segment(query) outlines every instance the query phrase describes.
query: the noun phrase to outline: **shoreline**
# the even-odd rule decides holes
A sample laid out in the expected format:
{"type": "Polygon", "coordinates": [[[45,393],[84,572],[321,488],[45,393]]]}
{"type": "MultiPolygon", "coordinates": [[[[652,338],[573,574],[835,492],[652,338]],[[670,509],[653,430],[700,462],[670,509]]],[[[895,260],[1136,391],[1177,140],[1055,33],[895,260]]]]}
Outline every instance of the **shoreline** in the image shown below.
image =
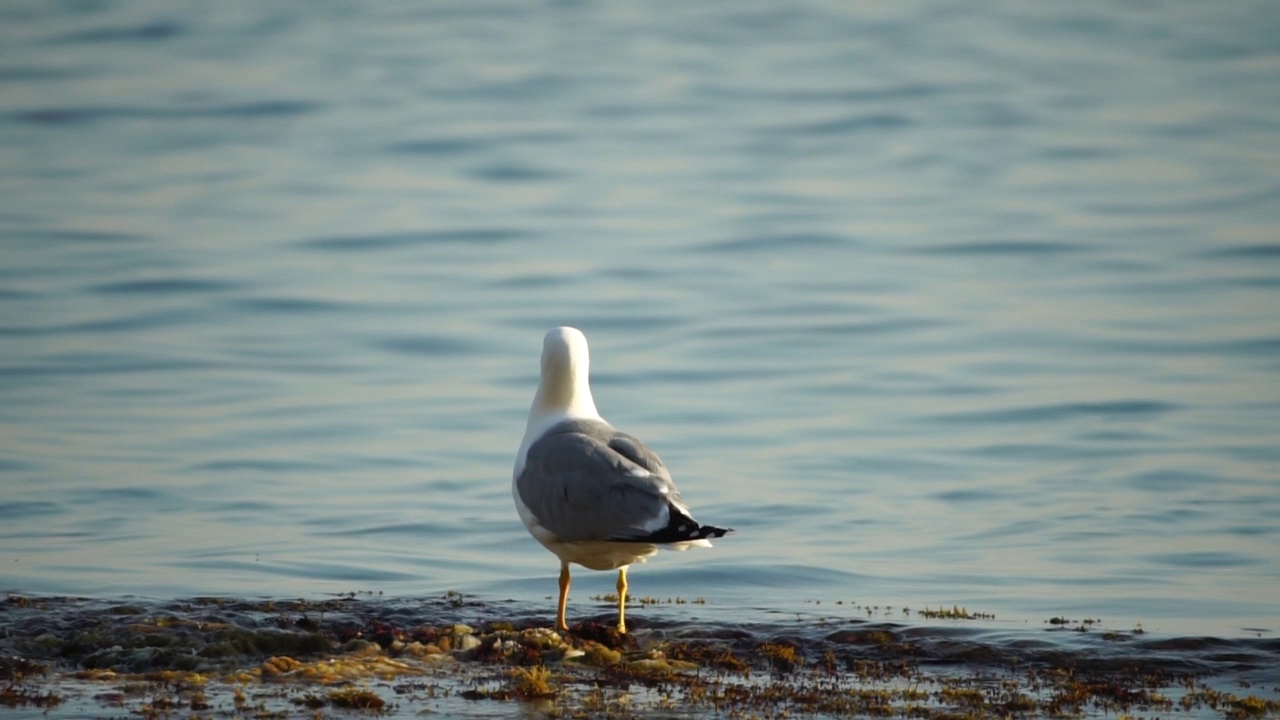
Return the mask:
{"type": "Polygon", "coordinates": [[[0,705],[17,717],[65,717],[124,713],[144,717],[311,717],[348,712],[410,717],[427,711],[447,714],[643,717],[783,717],[880,716],[940,720],[1015,715],[1026,717],[1168,715],[1239,720],[1280,716],[1280,639],[1177,637],[1111,630],[1060,617],[1024,631],[993,627],[983,613],[959,608],[917,611],[909,618],[864,618],[742,624],[683,622],[633,615],[634,631],[619,637],[606,610],[573,624],[567,636],[551,631],[547,614],[455,594],[413,600],[354,594],[317,601],[203,597],[167,602],[115,602],[99,599],[9,595],[0,606],[0,705]]]}

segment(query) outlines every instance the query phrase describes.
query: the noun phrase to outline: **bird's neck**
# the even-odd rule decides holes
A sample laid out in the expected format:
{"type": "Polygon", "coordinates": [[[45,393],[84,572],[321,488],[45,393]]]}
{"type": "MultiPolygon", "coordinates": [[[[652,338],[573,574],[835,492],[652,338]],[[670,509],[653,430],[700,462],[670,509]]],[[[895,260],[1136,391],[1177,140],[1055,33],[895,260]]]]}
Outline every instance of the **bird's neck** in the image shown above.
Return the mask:
{"type": "Polygon", "coordinates": [[[544,379],[535,396],[528,419],[525,434],[518,452],[514,473],[517,478],[521,473],[529,447],[552,427],[566,420],[579,420],[586,419],[603,420],[596,409],[590,390],[585,381],[580,383],[566,382],[548,382],[544,379]]]}
{"type": "Polygon", "coordinates": [[[544,377],[535,396],[529,420],[551,416],[559,416],[563,419],[600,418],[590,388],[585,376],[570,374],[553,374],[548,377],[544,377]]]}

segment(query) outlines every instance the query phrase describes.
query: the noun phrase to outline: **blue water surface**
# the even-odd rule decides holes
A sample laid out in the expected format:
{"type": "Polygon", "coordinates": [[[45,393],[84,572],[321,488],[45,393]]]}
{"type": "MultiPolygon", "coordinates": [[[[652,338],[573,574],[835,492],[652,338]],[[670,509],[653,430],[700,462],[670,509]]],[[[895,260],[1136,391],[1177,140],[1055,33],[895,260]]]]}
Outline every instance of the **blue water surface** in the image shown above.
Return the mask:
{"type": "MultiPolygon", "coordinates": [[[[634,594],[707,599],[707,605],[637,609],[729,621],[864,605],[965,607],[1029,626],[1061,614],[1174,633],[1273,634],[1280,630],[1280,10],[1276,3],[764,2],[173,3],[104,1],[6,4],[0,25],[0,591],[101,596],[427,594],[450,590],[540,604],[554,591],[557,560],[529,538],[512,509],[509,474],[535,386],[542,333],[561,323],[583,328],[592,343],[595,397],[604,416],[661,452],[700,519],[737,528],[713,550],[664,555],[631,573],[634,594]]],[[[575,612],[601,612],[611,575],[577,572],[575,612]]]]}

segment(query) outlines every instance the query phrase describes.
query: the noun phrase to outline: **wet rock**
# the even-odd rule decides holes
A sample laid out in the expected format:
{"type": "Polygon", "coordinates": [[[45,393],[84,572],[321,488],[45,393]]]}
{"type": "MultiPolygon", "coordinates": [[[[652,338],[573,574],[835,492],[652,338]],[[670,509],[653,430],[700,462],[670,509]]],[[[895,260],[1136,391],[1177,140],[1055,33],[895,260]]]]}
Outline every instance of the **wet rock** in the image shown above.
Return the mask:
{"type": "Polygon", "coordinates": [[[519,633],[519,642],[525,646],[537,649],[544,649],[560,646],[563,642],[562,637],[555,631],[548,628],[529,628],[519,633]]]}
{"type": "Polygon", "coordinates": [[[574,658],[574,662],[594,667],[603,667],[618,664],[622,659],[622,653],[594,642],[590,642],[582,650],[580,655],[574,658]]]}
{"type": "Polygon", "coordinates": [[[374,655],[381,654],[382,650],[378,644],[361,638],[357,638],[344,643],[337,651],[346,654],[351,654],[374,655]]]}
{"type": "Polygon", "coordinates": [[[455,639],[454,646],[455,652],[465,653],[481,646],[481,640],[477,636],[470,634],[460,636],[455,639]]]}

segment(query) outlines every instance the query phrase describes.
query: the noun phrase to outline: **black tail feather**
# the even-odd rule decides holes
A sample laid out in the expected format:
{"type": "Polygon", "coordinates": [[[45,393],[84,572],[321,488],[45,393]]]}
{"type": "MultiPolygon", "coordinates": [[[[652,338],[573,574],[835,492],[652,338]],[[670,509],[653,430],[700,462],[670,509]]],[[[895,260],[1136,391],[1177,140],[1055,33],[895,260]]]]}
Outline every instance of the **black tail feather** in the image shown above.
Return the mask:
{"type": "Polygon", "coordinates": [[[618,541],[658,544],[670,544],[722,537],[734,529],[708,525],[702,525],[673,505],[670,509],[670,521],[666,526],[648,535],[637,537],[613,538],[618,541]]]}

